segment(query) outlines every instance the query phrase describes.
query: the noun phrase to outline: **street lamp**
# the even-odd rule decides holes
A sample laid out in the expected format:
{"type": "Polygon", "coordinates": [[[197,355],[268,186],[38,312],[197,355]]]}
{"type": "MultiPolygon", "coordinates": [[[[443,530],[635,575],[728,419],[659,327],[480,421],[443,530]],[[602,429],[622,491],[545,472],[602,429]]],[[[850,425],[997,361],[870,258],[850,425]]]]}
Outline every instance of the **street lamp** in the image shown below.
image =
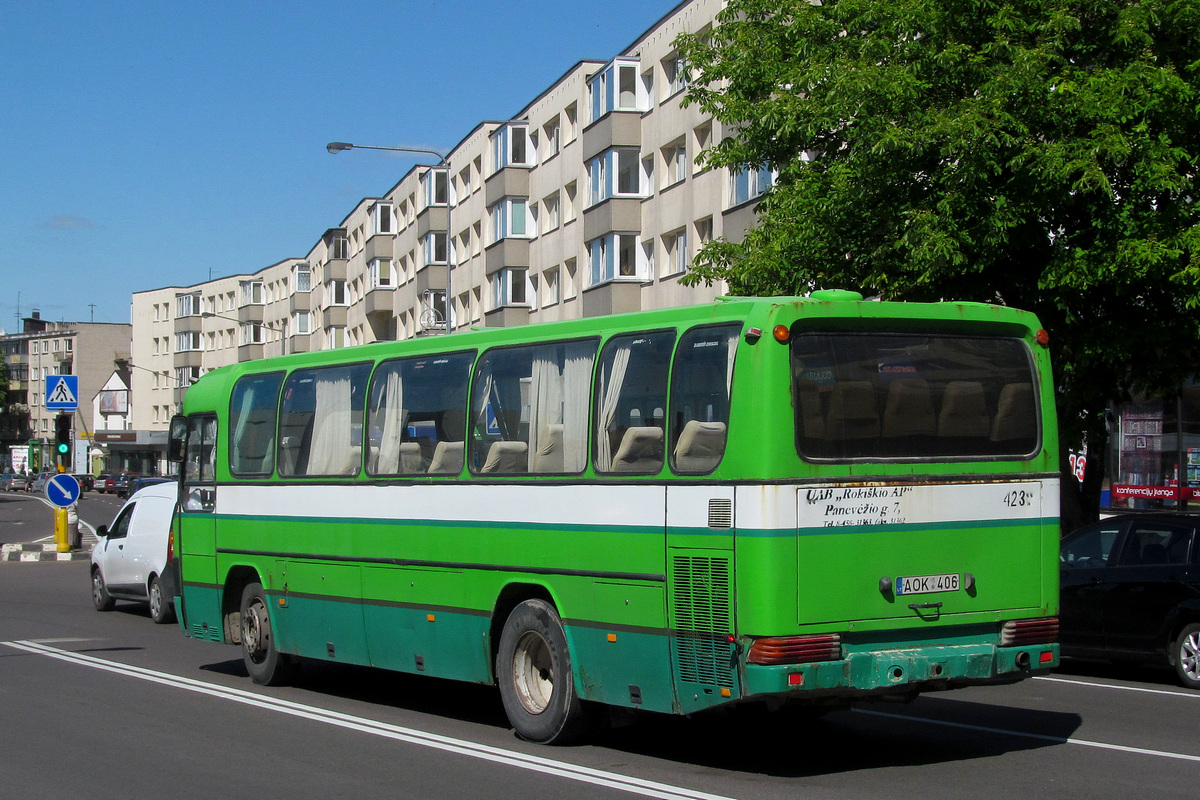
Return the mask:
{"type": "Polygon", "coordinates": [[[452,193],[451,169],[448,154],[444,155],[438,151],[426,148],[395,146],[379,146],[361,145],[344,142],[330,142],[327,146],[327,151],[331,154],[335,154],[353,149],[366,149],[432,155],[439,159],[437,166],[444,171],[446,180],[446,285],[444,305],[445,309],[445,330],[447,334],[452,332],[452,300],[453,236],[451,223],[452,193]]]}

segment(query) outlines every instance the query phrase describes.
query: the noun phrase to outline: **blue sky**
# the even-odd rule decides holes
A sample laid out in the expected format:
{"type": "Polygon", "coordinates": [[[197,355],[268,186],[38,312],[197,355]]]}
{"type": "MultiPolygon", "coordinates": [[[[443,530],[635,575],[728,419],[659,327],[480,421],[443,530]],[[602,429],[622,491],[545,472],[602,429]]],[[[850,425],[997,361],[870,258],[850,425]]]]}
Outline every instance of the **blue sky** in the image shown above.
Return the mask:
{"type": "Polygon", "coordinates": [[[254,271],[290,257],[303,257],[326,229],[338,225],[361,198],[385,193],[415,162],[410,156],[366,151],[329,155],[324,148],[328,141],[450,149],[481,120],[509,118],[581,59],[610,59],[674,7],[678,0],[611,0],[593,4],[532,0],[513,6],[481,2],[354,2],[167,2],[38,0],[0,4],[0,233],[0,330],[17,331],[17,316],[39,309],[43,319],[129,323],[131,293],[254,271]]]}

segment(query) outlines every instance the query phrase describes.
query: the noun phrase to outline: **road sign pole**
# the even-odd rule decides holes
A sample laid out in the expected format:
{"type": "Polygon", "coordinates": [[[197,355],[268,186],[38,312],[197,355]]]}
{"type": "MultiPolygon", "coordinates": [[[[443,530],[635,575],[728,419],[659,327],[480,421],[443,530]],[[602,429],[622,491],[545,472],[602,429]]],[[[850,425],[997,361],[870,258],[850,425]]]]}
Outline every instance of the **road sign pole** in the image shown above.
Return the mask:
{"type": "Polygon", "coordinates": [[[57,548],[57,552],[62,553],[70,552],[70,546],[67,535],[67,509],[64,507],[56,507],[54,511],[55,517],[55,537],[57,548]]]}

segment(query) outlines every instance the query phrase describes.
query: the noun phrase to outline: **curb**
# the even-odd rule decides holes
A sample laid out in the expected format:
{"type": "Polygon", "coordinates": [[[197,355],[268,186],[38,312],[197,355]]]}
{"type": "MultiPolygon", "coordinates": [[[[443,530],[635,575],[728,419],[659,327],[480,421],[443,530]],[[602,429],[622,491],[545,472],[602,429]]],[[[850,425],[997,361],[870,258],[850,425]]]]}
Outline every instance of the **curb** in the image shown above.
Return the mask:
{"type": "Polygon", "coordinates": [[[89,549],[76,549],[69,552],[59,553],[56,544],[31,544],[11,543],[2,545],[0,556],[0,561],[7,562],[35,562],[89,560],[91,554],[89,549]]]}

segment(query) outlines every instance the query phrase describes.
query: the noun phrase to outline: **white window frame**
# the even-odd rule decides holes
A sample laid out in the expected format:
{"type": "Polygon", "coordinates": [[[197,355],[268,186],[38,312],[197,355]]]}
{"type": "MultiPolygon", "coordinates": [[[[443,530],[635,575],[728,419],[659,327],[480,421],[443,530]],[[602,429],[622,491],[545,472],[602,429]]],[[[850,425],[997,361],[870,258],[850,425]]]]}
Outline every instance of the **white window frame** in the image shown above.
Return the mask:
{"type": "Polygon", "coordinates": [[[425,266],[447,263],[447,240],[445,231],[431,231],[422,238],[421,243],[425,266]]]}
{"type": "Polygon", "coordinates": [[[494,310],[505,307],[526,307],[530,305],[530,290],[527,267],[505,267],[492,274],[490,279],[492,291],[492,301],[494,310]]]}
{"type": "Polygon", "coordinates": [[[258,305],[264,305],[264,287],[263,282],[260,278],[259,280],[243,281],[240,285],[241,306],[258,305]]]}
{"type": "Polygon", "coordinates": [[[423,191],[426,207],[443,207],[448,205],[449,191],[447,181],[448,171],[443,166],[433,169],[429,169],[421,175],[420,180],[423,187],[423,191]]]}
{"type": "Polygon", "coordinates": [[[530,139],[527,122],[504,124],[491,135],[494,172],[510,166],[530,167],[536,165],[536,155],[530,139]]]}
{"type": "Polygon", "coordinates": [[[306,262],[302,262],[295,265],[294,272],[294,280],[295,292],[300,293],[310,293],[312,286],[312,273],[311,266],[306,262]]]}
{"type": "Polygon", "coordinates": [[[394,289],[397,284],[395,265],[391,259],[373,259],[370,263],[370,290],[381,289],[394,289]]]}
{"type": "Polygon", "coordinates": [[[201,331],[192,331],[190,332],[180,332],[176,334],[176,352],[203,352],[203,337],[201,331]]]}
{"type": "Polygon", "coordinates": [[[587,242],[585,246],[588,255],[589,277],[589,286],[597,286],[616,281],[634,281],[641,282],[644,278],[645,263],[642,249],[639,245],[637,235],[633,233],[609,233],[587,242]]]}
{"type": "Polygon", "coordinates": [[[347,281],[343,279],[330,279],[326,284],[326,305],[331,306],[344,306],[349,305],[348,298],[348,288],[347,281]]]}
{"type": "Polygon", "coordinates": [[[640,63],[637,59],[619,58],[612,61],[588,78],[589,103],[593,122],[613,111],[627,111],[640,112],[648,110],[648,98],[646,85],[639,74],[640,63]]]}
{"type": "Polygon", "coordinates": [[[664,253],[665,257],[663,261],[664,272],[663,277],[675,276],[685,272],[688,262],[688,256],[687,243],[688,239],[686,227],[663,235],[664,253]]]}
{"type": "Polygon", "coordinates": [[[761,167],[755,170],[730,172],[730,207],[734,207],[761,197],[776,182],[776,173],[768,167],[761,167]]]}
{"type": "Polygon", "coordinates": [[[293,319],[293,328],[297,334],[304,335],[312,332],[312,311],[295,311],[293,319]]]}
{"type": "Polygon", "coordinates": [[[188,294],[182,294],[177,296],[177,318],[184,317],[199,316],[201,312],[201,299],[199,293],[190,293],[188,294]]]}
{"type": "Polygon", "coordinates": [[[493,243],[508,238],[530,239],[536,236],[536,222],[532,215],[528,198],[520,197],[504,197],[488,210],[491,221],[493,243]]]}

